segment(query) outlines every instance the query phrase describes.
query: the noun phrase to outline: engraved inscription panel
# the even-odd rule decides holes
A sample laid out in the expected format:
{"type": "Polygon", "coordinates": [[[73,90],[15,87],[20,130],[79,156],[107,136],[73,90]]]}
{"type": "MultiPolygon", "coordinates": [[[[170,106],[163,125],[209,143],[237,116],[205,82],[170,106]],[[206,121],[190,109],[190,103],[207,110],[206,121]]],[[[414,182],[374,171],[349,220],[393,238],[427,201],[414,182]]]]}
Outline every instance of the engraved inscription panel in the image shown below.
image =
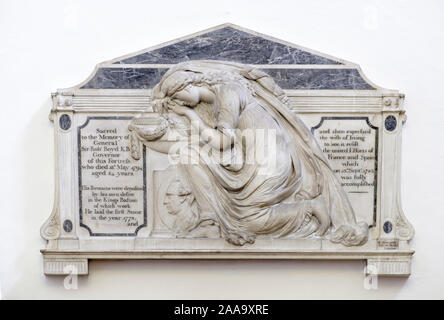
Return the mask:
{"type": "Polygon", "coordinates": [[[340,178],[341,184],[348,196],[358,219],[366,221],[370,226],[374,226],[376,222],[377,178],[378,138],[378,128],[372,125],[367,117],[322,117],[320,123],[311,129],[320,146],[324,154],[336,175],[340,178]]]}
{"type": "Polygon", "coordinates": [[[146,226],[146,173],[145,157],[137,161],[130,158],[129,149],[129,135],[127,128],[130,117],[88,117],[87,121],[78,128],[78,139],[80,226],[86,228],[92,236],[135,236],[140,228],[146,226]]]}

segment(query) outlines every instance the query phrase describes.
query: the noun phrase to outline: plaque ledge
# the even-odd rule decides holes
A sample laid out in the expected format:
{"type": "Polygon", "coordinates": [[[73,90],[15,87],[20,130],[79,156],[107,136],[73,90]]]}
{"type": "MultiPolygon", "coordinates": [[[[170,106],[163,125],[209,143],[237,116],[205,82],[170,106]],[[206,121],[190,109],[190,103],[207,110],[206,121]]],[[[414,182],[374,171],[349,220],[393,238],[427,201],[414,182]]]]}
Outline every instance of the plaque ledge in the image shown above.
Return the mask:
{"type": "Polygon", "coordinates": [[[303,260],[307,259],[316,260],[366,260],[365,275],[389,276],[409,276],[411,272],[411,258],[414,253],[414,250],[395,250],[387,251],[377,250],[357,251],[350,250],[336,251],[314,250],[305,250],[291,251],[287,250],[270,252],[271,251],[249,250],[220,250],[216,251],[212,250],[143,250],[99,251],[77,250],[68,251],[64,250],[52,250],[42,249],[41,251],[44,257],[44,273],[47,275],[66,275],[76,273],[79,275],[88,275],[88,259],[122,259],[155,260],[159,259],[168,260],[202,260],[206,259],[215,260],[254,260],[258,259],[273,260],[303,260]]]}

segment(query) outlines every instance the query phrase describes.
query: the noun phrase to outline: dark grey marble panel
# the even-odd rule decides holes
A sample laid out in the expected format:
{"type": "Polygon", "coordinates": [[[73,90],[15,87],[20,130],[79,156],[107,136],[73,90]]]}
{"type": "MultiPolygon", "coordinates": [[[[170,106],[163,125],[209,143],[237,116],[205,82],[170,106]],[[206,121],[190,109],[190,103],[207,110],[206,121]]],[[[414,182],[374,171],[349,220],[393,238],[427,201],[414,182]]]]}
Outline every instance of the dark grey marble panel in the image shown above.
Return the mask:
{"type": "MultiPolygon", "coordinates": [[[[261,69],[272,77],[281,88],[286,89],[321,90],[373,90],[375,89],[364,80],[356,69],[261,69]]],[[[101,68],[91,80],[80,89],[148,89],[154,87],[160,80],[163,75],[167,70],[166,68],[101,68]]]]}
{"type": "Polygon", "coordinates": [[[342,64],[342,63],[279,43],[275,42],[244,32],[226,26],[225,28],[217,30],[161,48],[116,62],[118,64],[174,64],[185,61],[192,60],[214,60],[231,61],[249,64],[342,64]]]}
{"type": "Polygon", "coordinates": [[[92,79],[80,89],[148,89],[154,87],[159,81],[168,69],[166,68],[100,68],[92,79]]]}
{"type": "Polygon", "coordinates": [[[330,89],[333,90],[374,90],[375,88],[370,85],[362,78],[357,69],[264,69],[262,70],[271,76],[281,88],[286,89],[324,90],[330,89]]]}

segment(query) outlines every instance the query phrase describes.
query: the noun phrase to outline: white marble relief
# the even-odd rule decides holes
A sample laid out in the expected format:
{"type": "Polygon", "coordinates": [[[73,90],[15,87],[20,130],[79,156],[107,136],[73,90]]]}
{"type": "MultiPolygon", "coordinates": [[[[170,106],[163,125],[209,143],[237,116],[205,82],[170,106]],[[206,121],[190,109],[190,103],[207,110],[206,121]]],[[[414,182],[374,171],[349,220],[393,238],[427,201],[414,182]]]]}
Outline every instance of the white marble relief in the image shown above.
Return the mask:
{"type": "MultiPolygon", "coordinates": [[[[199,207],[216,215],[223,237],[232,244],[241,245],[247,242],[252,243],[257,236],[287,237],[307,237],[313,235],[349,246],[361,245],[367,241],[368,224],[357,222],[352,206],[323,153],[309,130],[296,115],[289,110],[285,94],[267,74],[245,65],[215,61],[192,61],[179,64],[171,68],[153,90],[152,103],[164,120],[155,125],[151,113],[145,122],[143,114],[129,125],[134,146],[140,146],[139,141],[160,152],[171,153],[177,142],[173,140],[169,145],[165,140],[157,141],[164,135],[172,134],[181,135],[180,140],[189,139],[189,143],[183,143],[179,152],[186,153],[187,159],[181,159],[180,170],[187,181],[199,207]],[[192,129],[197,131],[199,143],[192,145],[192,129]],[[259,149],[263,149],[265,157],[258,159],[259,149]],[[251,132],[252,142],[244,138],[251,132]],[[175,121],[168,119],[171,113],[175,121]],[[260,132],[273,137],[265,137],[260,132]],[[212,154],[217,153],[218,159],[212,154]]],[[[139,158],[140,150],[133,150],[134,157],[139,158]]]]}
{"type": "Polygon", "coordinates": [[[406,119],[403,107],[404,95],[395,90],[384,89],[370,82],[356,64],[308,49],[231,24],[226,24],[99,64],[91,76],[78,86],[59,90],[52,95],[53,105],[50,118],[55,124],[55,195],[53,210],[41,228],[41,236],[49,242],[43,250],[45,274],[63,274],[76,269],[78,274],[87,274],[89,259],[362,259],[367,261],[366,274],[409,276],[413,252],[408,242],[414,236],[414,229],[403,212],[400,199],[401,130],[406,119]]]}

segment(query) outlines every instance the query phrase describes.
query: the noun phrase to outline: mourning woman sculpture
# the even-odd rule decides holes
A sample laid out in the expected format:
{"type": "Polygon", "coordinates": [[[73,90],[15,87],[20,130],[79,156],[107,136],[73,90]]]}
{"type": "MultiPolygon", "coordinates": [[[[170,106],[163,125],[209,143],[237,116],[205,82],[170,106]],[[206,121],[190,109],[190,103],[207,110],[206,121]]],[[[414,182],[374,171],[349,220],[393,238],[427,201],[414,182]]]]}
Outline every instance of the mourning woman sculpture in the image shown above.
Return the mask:
{"type": "Polygon", "coordinates": [[[174,133],[181,138],[183,148],[191,161],[178,163],[181,173],[188,183],[201,211],[213,216],[222,236],[229,242],[236,245],[251,243],[258,237],[318,237],[349,246],[361,245],[367,241],[368,228],[365,223],[358,223],[348,198],[311,133],[298,117],[288,108],[287,98],[271,77],[261,71],[245,65],[216,61],[192,61],[174,65],[163,77],[153,90],[151,101],[155,110],[161,115],[154,119],[150,113],[144,113],[133,119],[129,127],[132,139],[132,157],[140,158],[140,143],[144,144],[157,151],[171,154],[176,142],[166,137],[174,133]],[[197,143],[192,143],[193,132],[197,132],[197,143]],[[263,151],[262,157],[256,157],[259,149],[263,151]]]}

